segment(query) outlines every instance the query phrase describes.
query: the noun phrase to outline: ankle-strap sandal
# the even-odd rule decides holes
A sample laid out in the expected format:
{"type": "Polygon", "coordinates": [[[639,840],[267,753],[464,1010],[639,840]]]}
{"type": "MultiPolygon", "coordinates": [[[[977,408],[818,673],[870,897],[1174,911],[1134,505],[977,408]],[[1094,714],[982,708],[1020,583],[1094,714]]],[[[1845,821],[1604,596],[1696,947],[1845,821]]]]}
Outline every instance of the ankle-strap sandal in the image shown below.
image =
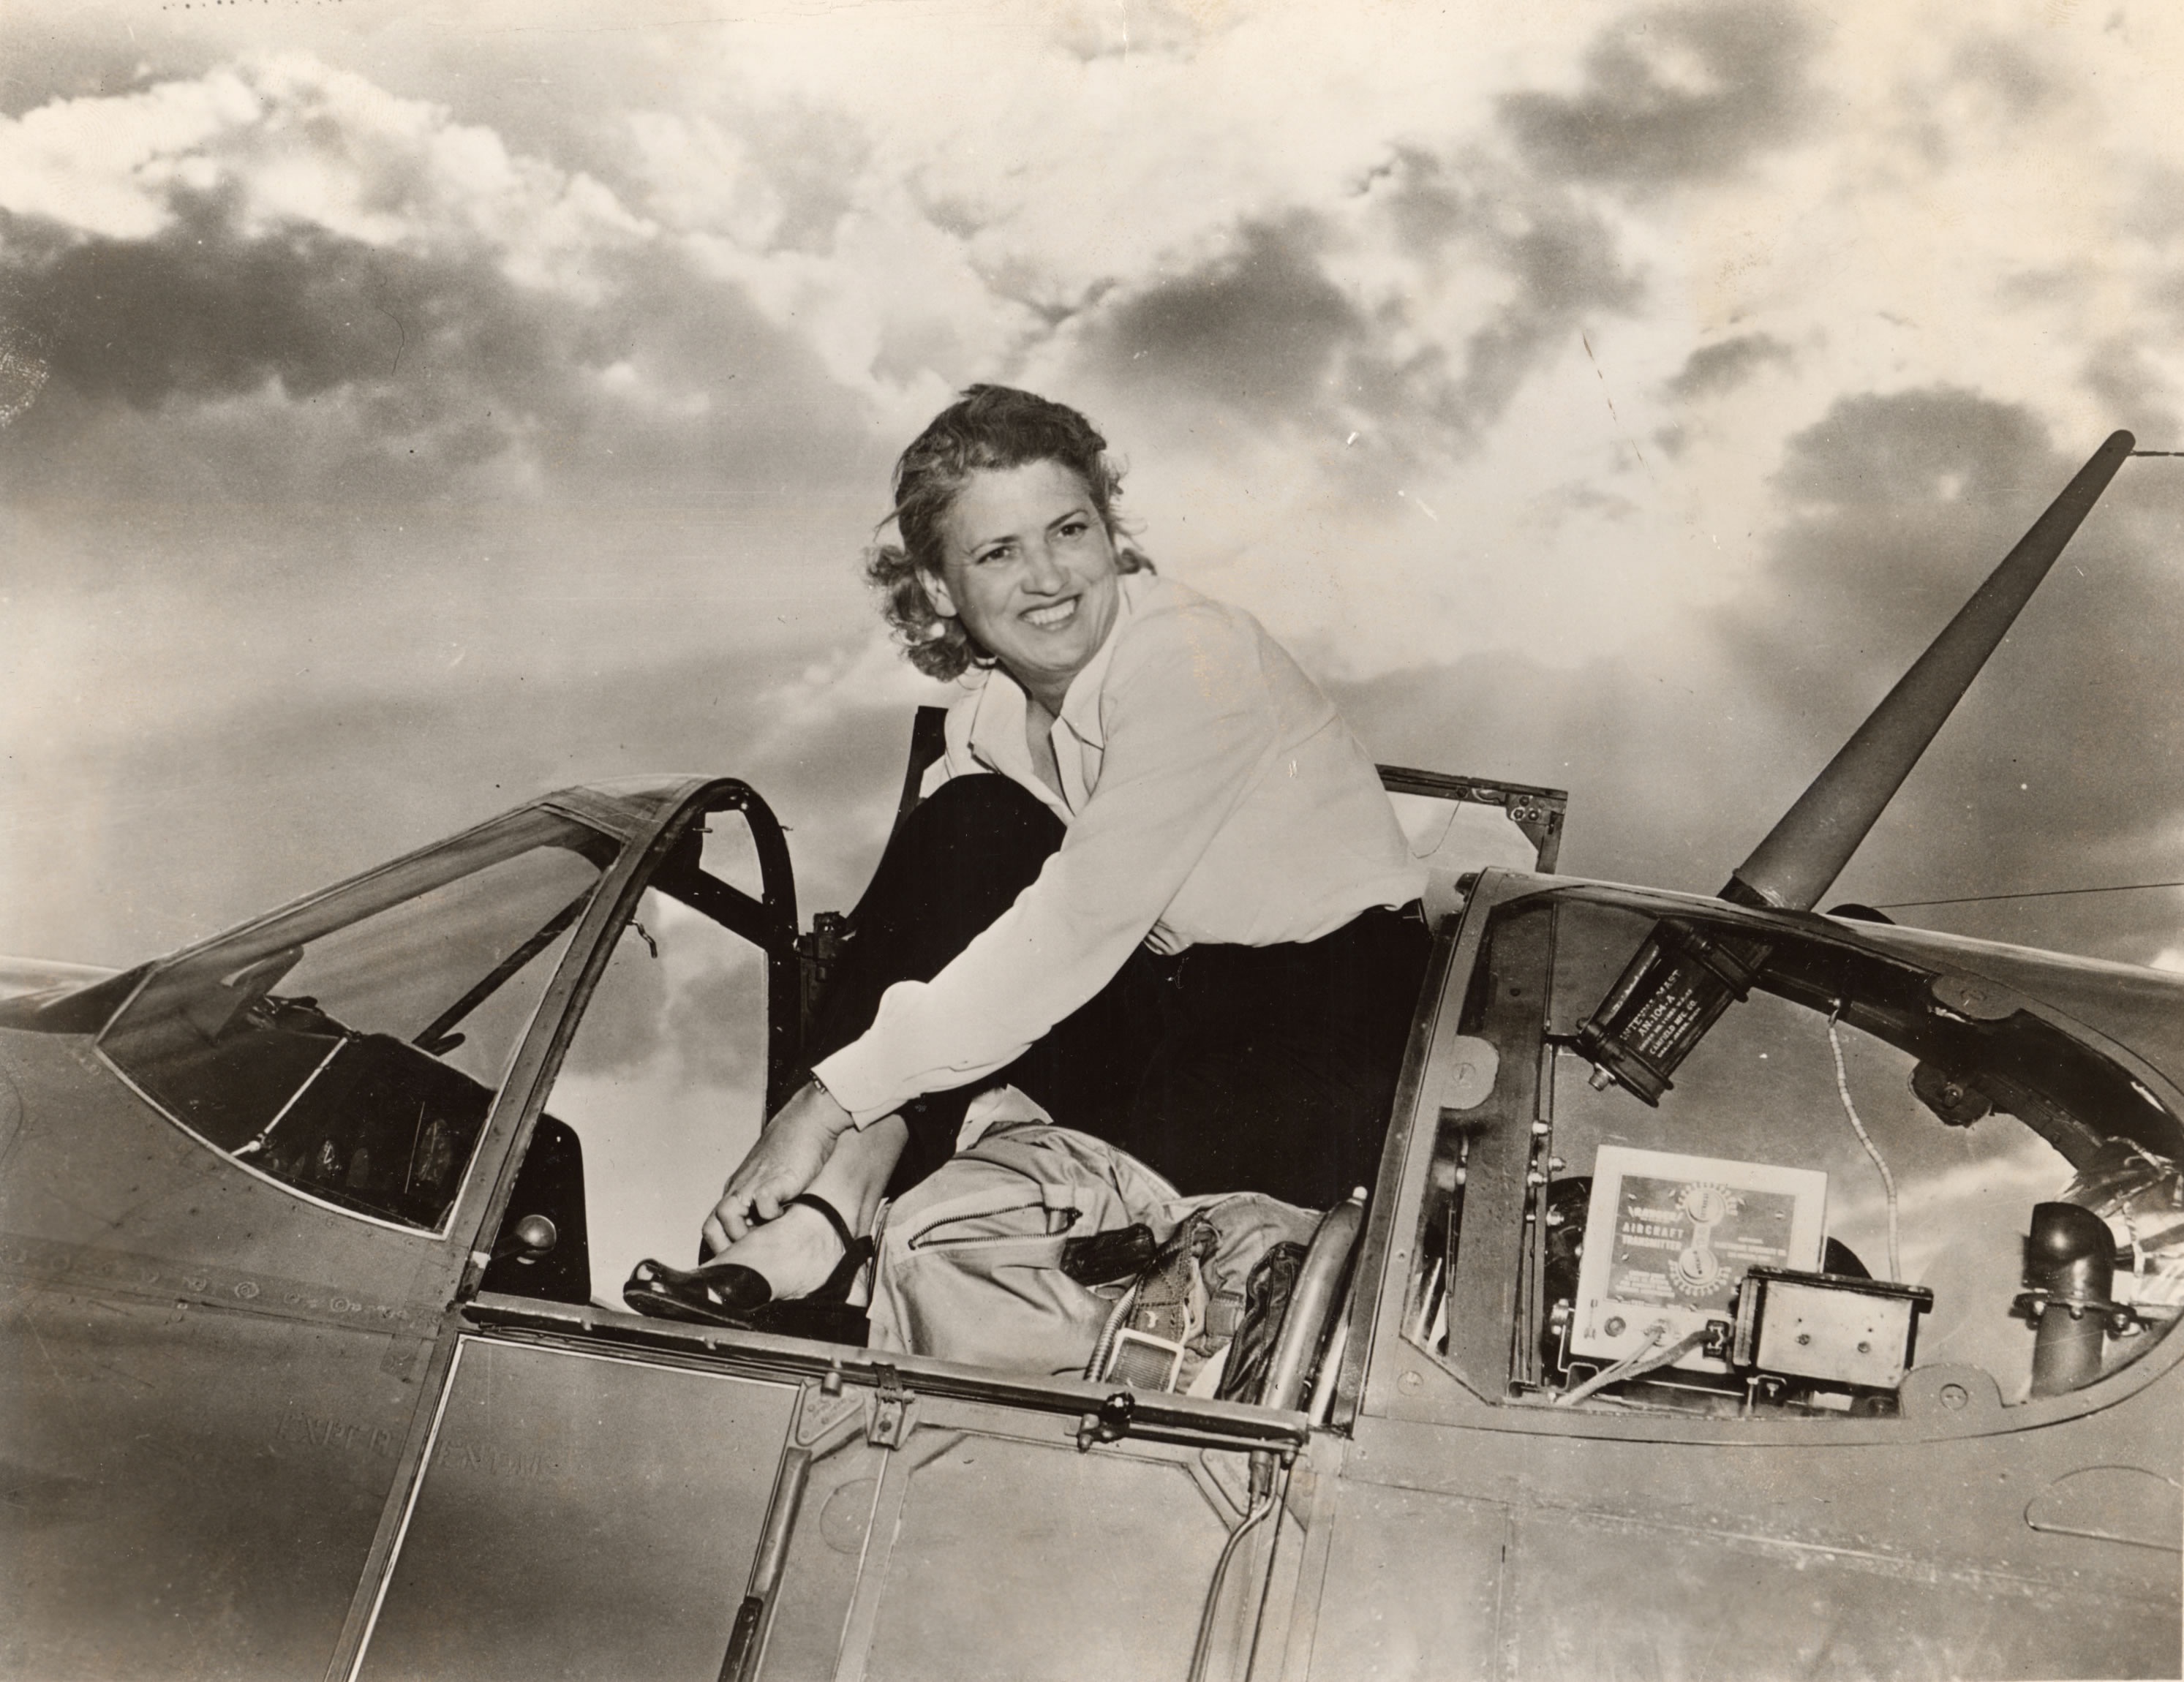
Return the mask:
{"type": "Polygon", "coordinates": [[[832,1337],[851,1329],[850,1317],[861,1324],[862,1312],[846,1309],[849,1293],[862,1267],[873,1256],[872,1239],[855,1236],[838,1211],[824,1199],[807,1192],[791,1199],[788,1206],[810,1206],[824,1216],[844,1248],[842,1257],[827,1279],[805,1297],[776,1300],[765,1275],[744,1264],[719,1261],[682,1271],[649,1259],[639,1262],[622,1289],[624,1303],[635,1313],[687,1323],[832,1337]]]}

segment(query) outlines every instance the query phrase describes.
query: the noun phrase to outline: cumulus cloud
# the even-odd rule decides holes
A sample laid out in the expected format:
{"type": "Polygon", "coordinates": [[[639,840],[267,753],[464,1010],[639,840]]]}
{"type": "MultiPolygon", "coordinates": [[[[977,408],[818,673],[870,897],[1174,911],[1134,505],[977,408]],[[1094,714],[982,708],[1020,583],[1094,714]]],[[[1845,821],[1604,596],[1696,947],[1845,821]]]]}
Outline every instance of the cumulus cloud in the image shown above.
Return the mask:
{"type": "Polygon", "coordinates": [[[1796,134],[1808,96],[1801,72],[1811,32],[1799,8],[1786,3],[1753,4],[1733,2],[1639,11],[1613,25],[1585,54],[1583,85],[1573,94],[1529,91],[1509,95],[1502,101],[1502,114],[1529,157],[1555,174],[1643,187],[1707,177],[1734,170],[1755,152],[1796,134]]]}
{"type": "Polygon", "coordinates": [[[1602,220],[1557,188],[1514,175],[1479,152],[1451,157],[1402,146],[1381,160],[1334,213],[1240,225],[1228,245],[1201,264],[1106,298],[1078,324],[1085,370],[1110,385],[1152,382],[1267,424],[1326,428],[1344,420],[1387,429],[1429,419],[1443,450],[1462,450],[1499,417],[1526,376],[1591,313],[1630,309],[1641,291],[1602,220]]]}
{"type": "MultiPolygon", "coordinates": [[[[914,689],[872,632],[854,571],[896,449],[954,387],[999,376],[1084,403],[1133,462],[1130,502],[1162,567],[1251,605],[1339,688],[1382,756],[1573,786],[1574,867],[1710,888],[1957,599],[2112,424],[2165,443],[2184,408],[2184,157],[2159,69],[2184,54],[2184,29],[2142,8],[2029,22],[2001,0],[1842,9],[1591,1],[1548,15],[1291,3],[1056,9],[996,3],[950,14],[755,5],[730,20],[376,38],[276,18],[252,30],[309,49],[237,53],[232,31],[31,59],[0,123],[0,459],[20,657],[8,663],[10,860],[48,887],[12,915],[58,955],[126,955],[156,916],[133,905],[88,952],[36,907],[129,879],[201,921],[309,884],[308,863],[421,838],[537,783],[659,764],[744,771],[792,815],[817,904],[847,899],[891,807],[914,689]],[[239,853],[206,857],[237,810],[261,825],[239,853]]],[[[1928,767],[1856,866],[1870,899],[2054,865],[2152,866],[2174,816],[2121,753],[2167,763],[2161,494],[2126,480],[2050,587],[1928,767]],[[2021,822],[1995,797],[2044,790],[2064,810],[2021,822]]],[[[2070,927],[2118,956],[2159,951],[2177,930],[2086,906],[2070,927]]],[[[2048,933],[2030,911],[1988,932],[2048,933]]]]}
{"type": "MultiPolygon", "coordinates": [[[[1645,300],[1644,280],[1601,214],[1561,185],[1532,177],[1478,144],[1436,148],[1407,142],[1388,148],[1327,205],[1221,230],[1203,256],[1118,284],[1064,320],[1031,367],[1113,407],[1167,452],[1215,453],[1227,472],[1247,482],[1260,471],[1255,448],[1265,438],[1289,439],[1290,487],[1269,508],[1316,496],[1327,517],[1370,522],[1400,507],[1405,521],[1443,501],[1424,482],[1479,451],[1528,385],[1577,347],[1586,325],[1633,316],[1645,300]]],[[[1238,548],[1261,546],[1260,535],[1240,526],[1238,548]]]]}
{"type": "Polygon", "coordinates": [[[808,350],[733,287],[704,284],[686,253],[594,178],[510,151],[497,134],[307,58],[285,53],[125,94],[53,102],[0,126],[0,203],[10,317],[49,382],[38,404],[0,443],[32,457],[48,490],[92,454],[120,454],[136,486],[171,485],[178,460],[244,486],[286,483],[294,493],[410,500],[452,492],[537,498],[547,476],[582,474],[595,493],[657,484],[732,452],[772,475],[796,475],[814,432],[841,437],[842,409],[830,416],[808,350]],[[156,437],[106,415],[113,405],[159,417],[156,437]]]}
{"type": "Polygon", "coordinates": [[[1769,365],[1790,363],[1794,356],[1789,346],[1767,332],[1741,333],[1694,350],[1667,386],[1671,397],[1692,401],[1734,389],[1769,365]]]}
{"type": "Polygon", "coordinates": [[[1087,355],[1114,365],[1146,360],[1145,378],[1192,393],[1198,400],[1234,407],[1259,419],[1297,416],[1356,382],[1355,375],[1337,365],[1370,344],[1370,325],[1362,310],[1327,277],[1318,260],[1322,235],[1301,217],[1285,226],[1248,226],[1240,230],[1235,247],[1192,272],[1156,283],[1106,308],[1088,335],[1087,355]]]}
{"type": "Polygon", "coordinates": [[[50,224],[75,237],[144,241],[171,230],[194,201],[225,202],[228,220],[246,237],[281,228],[309,228],[370,248],[443,256],[486,253],[515,284],[586,294],[594,284],[589,265],[602,252],[642,241],[650,231],[593,179],[510,153],[493,131],[454,121],[445,109],[400,97],[304,54],[268,53],[192,80],[164,81],[132,94],[53,101],[8,122],[0,157],[0,206],[14,215],[50,224]]]}

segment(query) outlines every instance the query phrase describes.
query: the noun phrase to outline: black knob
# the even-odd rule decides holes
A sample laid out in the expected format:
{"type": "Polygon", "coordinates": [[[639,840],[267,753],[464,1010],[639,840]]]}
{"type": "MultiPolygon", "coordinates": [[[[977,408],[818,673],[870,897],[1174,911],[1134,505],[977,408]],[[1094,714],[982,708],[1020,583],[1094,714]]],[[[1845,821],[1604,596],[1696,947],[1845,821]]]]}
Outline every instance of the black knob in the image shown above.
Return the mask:
{"type": "Polygon", "coordinates": [[[550,1217],[534,1213],[521,1217],[515,1225],[499,1249],[499,1254],[515,1256],[519,1262],[527,1264],[539,1260],[552,1251],[558,1243],[558,1228],[550,1217]]]}

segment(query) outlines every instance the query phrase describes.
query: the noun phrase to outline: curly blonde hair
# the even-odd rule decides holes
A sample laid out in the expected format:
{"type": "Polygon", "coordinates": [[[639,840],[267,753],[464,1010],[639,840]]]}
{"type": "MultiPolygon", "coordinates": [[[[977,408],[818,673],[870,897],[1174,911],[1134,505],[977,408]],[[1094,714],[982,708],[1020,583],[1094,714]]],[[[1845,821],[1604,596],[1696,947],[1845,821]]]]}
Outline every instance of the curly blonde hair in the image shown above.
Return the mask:
{"type": "Polygon", "coordinates": [[[976,471],[1004,471],[1048,459],[1070,470],[1083,482],[1116,549],[1119,571],[1153,571],[1151,561],[1126,540],[1126,530],[1114,510],[1123,472],[1106,454],[1106,441],[1078,411],[1027,392],[994,385],[973,385],[931,422],[899,458],[893,476],[894,510],[879,529],[894,523],[900,542],[876,541],[865,554],[865,576],[881,596],[882,612],[917,670],[942,682],[955,679],[971,668],[996,663],[956,619],[937,612],[923,579],[942,571],[941,522],[955,498],[976,471]]]}

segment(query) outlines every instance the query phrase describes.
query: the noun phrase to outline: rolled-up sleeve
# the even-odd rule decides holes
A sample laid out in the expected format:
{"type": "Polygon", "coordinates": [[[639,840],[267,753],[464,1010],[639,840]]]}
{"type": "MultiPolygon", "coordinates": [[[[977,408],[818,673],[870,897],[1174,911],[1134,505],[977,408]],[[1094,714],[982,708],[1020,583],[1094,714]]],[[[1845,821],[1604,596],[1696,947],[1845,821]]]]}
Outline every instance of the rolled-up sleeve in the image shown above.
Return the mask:
{"type": "Polygon", "coordinates": [[[1102,759],[1097,783],[1035,882],[930,982],[900,982],[886,991],[870,1030],[817,1065],[814,1072],[861,1127],[923,1093],[955,1088],[1004,1067],[1105,986],[1145,938],[1269,761],[1279,727],[1253,634],[1220,611],[1188,606],[1137,621],[1117,643],[1101,692],[1102,759]]]}

